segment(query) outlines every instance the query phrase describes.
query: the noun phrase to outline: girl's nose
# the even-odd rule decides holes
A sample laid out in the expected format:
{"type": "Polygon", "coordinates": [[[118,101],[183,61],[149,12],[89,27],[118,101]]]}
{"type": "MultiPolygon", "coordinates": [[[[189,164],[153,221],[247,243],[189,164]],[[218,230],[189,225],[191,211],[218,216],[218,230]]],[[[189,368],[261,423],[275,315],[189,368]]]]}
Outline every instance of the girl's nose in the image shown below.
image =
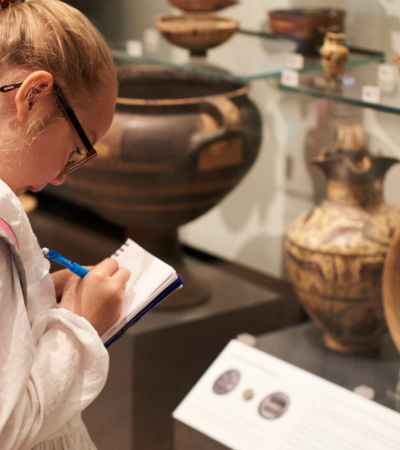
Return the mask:
{"type": "Polygon", "coordinates": [[[59,175],[59,176],[54,179],[49,183],[55,185],[59,185],[63,184],[66,178],[66,175],[59,175]]]}

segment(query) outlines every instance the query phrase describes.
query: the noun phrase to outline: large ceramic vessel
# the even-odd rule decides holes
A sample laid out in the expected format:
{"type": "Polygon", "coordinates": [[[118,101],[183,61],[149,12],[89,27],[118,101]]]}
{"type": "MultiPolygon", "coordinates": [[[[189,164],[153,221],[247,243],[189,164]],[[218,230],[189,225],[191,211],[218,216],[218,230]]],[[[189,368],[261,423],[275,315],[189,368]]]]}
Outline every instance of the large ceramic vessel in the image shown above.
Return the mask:
{"type": "Polygon", "coordinates": [[[382,191],[383,179],[388,169],[399,160],[371,154],[366,148],[359,127],[340,127],[340,134],[345,140],[340,140],[336,151],[322,155],[314,163],[321,168],[327,178],[327,197],[320,205],[298,217],[289,228],[286,243],[287,266],[300,301],[315,323],[325,331],[324,340],[326,346],[336,351],[354,353],[375,351],[380,345],[380,339],[386,328],[381,297],[382,273],[385,259],[394,231],[400,222],[400,211],[384,203],[382,191]]]}
{"type": "MultiPolygon", "coordinates": [[[[400,268],[400,226],[394,236],[386,258],[383,279],[383,301],[386,320],[392,339],[400,353],[400,268]]],[[[400,72],[400,56],[394,56],[394,61],[398,64],[400,72]]]]}
{"type": "Polygon", "coordinates": [[[258,110],[248,97],[248,86],[239,82],[206,77],[187,72],[153,66],[138,65],[122,68],[119,72],[120,84],[115,117],[110,130],[103,140],[96,145],[99,155],[94,161],[68,176],[68,182],[77,197],[90,208],[109,221],[126,228],[128,236],[156,255],[173,265],[185,280],[185,287],[165,302],[164,306],[184,306],[200,302],[208,296],[207,283],[193,276],[184,265],[176,231],[179,226],[195,219],[210,209],[238,184],[254,162],[259,150],[261,135],[261,122],[258,110]]]}
{"type": "Polygon", "coordinates": [[[400,354],[400,271],[400,228],[398,228],[394,236],[386,258],[383,279],[383,302],[386,320],[392,339],[400,354]]]}

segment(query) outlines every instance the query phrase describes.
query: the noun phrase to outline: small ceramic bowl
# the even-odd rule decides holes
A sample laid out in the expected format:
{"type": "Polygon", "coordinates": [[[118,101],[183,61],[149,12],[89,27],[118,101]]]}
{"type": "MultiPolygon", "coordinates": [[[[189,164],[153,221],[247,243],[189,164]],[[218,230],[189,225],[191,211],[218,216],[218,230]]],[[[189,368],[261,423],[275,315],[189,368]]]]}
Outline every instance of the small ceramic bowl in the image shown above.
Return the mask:
{"type": "Polygon", "coordinates": [[[324,34],[329,31],[340,32],[344,31],[344,22],[346,12],[342,10],[329,8],[292,8],[294,9],[276,10],[268,12],[270,29],[274,32],[297,42],[298,46],[297,52],[307,55],[317,55],[316,47],[322,44],[324,34]]]}
{"type": "Polygon", "coordinates": [[[158,29],[167,40],[173,44],[186,49],[190,50],[192,56],[205,56],[207,50],[217,46],[227,41],[239,28],[239,22],[235,19],[216,17],[203,17],[195,18],[188,16],[161,15],[157,17],[157,25],[158,29]]]}
{"type": "Polygon", "coordinates": [[[230,6],[238,2],[235,0],[168,0],[171,5],[184,11],[200,11],[205,12],[218,11],[230,6]]]}

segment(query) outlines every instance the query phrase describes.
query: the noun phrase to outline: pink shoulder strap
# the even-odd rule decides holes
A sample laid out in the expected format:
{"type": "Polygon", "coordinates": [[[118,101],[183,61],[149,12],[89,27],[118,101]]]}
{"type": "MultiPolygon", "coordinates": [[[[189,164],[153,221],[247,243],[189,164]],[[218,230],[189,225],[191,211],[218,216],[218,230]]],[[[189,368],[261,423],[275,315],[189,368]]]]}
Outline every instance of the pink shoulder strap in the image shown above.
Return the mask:
{"type": "Polygon", "coordinates": [[[9,225],[4,220],[0,218],[0,230],[2,230],[9,234],[10,236],[14,241],[17,247],[18,247],[18,242],[16,237],[13,231],[9,225]]]}

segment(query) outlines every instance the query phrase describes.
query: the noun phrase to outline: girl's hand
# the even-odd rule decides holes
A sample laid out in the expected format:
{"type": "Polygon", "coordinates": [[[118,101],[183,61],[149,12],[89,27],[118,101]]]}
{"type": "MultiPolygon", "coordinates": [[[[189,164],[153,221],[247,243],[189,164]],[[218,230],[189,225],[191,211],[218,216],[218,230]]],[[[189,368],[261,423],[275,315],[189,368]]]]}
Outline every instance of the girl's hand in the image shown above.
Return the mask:
{"type": "Polygon", "coordinates": [[[57,301],[59,301],[64,291],[64,288],[67,282],[73,273],[67,269],[63,269],[65,270],[60,270],[51,274],[55,288],[56,297],[57,301]]]}
{"type": "Polygon", "coordinates": [[[61,300],[60,307],[64,308],[87,319],[97,331],[100,336],[118,319],[122,309],[122,302],[124,297],[126,284],[130,277],[130,271],[125,268],[119,268],[117,261],[108,258],[95,266],[83,279],[73,274],[66,281],[61,300]]]}
{"type": "MultiPolygon", "coordinates": [[[[73,274],[70,270],[66,269],[65,269],[57,271],[51,274],[55,288],[56,295],[56,299],[59,301],[61,298],[63,294],[66,283],[73,274]]],[[[89,270],[90,270],[95,266],[84,266],[89,270]]]]}

